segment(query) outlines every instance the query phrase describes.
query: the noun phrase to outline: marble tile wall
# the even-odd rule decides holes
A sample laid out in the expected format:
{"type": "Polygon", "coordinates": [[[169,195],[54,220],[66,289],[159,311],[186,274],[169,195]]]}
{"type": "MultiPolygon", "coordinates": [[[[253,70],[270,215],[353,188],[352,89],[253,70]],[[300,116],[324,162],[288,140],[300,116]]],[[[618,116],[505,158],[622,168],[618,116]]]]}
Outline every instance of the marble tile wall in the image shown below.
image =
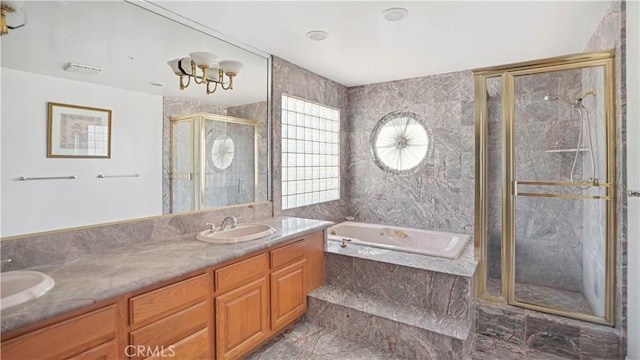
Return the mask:
{"type": "Polygon", "coordinates": [[[348,140],[350,157],[347,169],[349,176],[349,213],[359,221],[386,224],[424,229],[432,229],[472,234],[473,228],[474,175],[474,152],[473,77],[470,71],[458,72],[349,88],[348,140]],[[369,144],[372,131],[377,122],[385,115],[396,110],[408,110],[416,113],[424,119],[433,133],[433,152],[425,167],[415,174],[404,176],[391,175],[378,168],[372,158],[369,144]]]}
{"type": "Polygon", "coordinates": [[[541,351],[559,356],[568,359],[620,359],[624,358],[621,348],[621,340],[617,331],[610,327],[550,315],[505,305],[499,305],[491,304],[480,301],[476,306],[477,318],[477,334],[497,338],[528,349],[541,351]]]}
{"type": "Polygon", "coordinates": [[[256,189],[256,201],[264,201],[270,198],[269,190],[266,185],[268,181],[269,171],[269,165],[267,161],[269,148],[268,129],[267,123],[268,119],[268,105],[265,100],[264,102],[260,102],[227,108],[227,115],[235,117],[259,121],[256,129],[257,133],[258,159],[263,159],[258,162],[257,184],[261,184],[256,189]]]}
{"type": "Polygon", "coordinates": [[[108,249],[112,249],[142,243],[161,240],[192,233],[205,229],[205,223],[210,222],[219,224],[225,216],[240,216],[247,222],[254,220],[267,218],[272,216],[272,202],[262,202],[251,205],[242,205],[220,209],[182,214],[161,216],[119,223],[99,225],[85,228],[71,229],[27,236],[12,240],[4,240],[0,242],[0,251],[3,259],[12,258],[11,262],[2,264],[2,271],[7,271],[48,264],[59,264],[71,261],[85,255],[101,252],[108,249]]]}
{"type": "Polygon", "coordinates": [[[349,184],[347,180],[351,177],[347,164],[350,157],[347,134],[348,124],[348,108],[349,102],[347,88],[337,83],[320,76],[280,58],[274,56],[272,72],[272,133],[272,139],[273,199],[275,215],[285,215],[312,218],[337,222],[343,221],[348,214],[347,208],[349,193],[348,188],[349,184]],[[341,136],[340,143],[341,193],[340,200],[328,202],[282,211],[281,166],[281,103],[282,93],[335,108],[340,109],[340,126],[341,136]]]}
{"type": "Polygon", "coordinates": [[[616,82],[615,86],[616,102],[616,176],[615,180],[617,188],[616,205],[616,232],[617,236],[616,245],[617,252],[616,257],[616,308],[617,312],[616,319],[616,328],[621,329],[622,339],[621,343],[623,348],[622,354],[626,353],[627,296],[626,285],[627,263],[627,220],[626,153],[626,92],[625,81],[626,59],[624,55],[626,26],[625,21],[625,1],[611,1],[611,5],[596,28],[583,51],[593,51],[615,49],[615,76],[616,82]]]}
{"type": "Polygon", "coordinates": [[[326,284],[356,294],[361,294],[379,300],[383,303],[396,305],[403,308],[416,310],[416,317],[425,315],[427,309],[437,317],[444,317],[452,319],[467,320],[474,305],[470,295],[472,278],[437,272],[421,270],[410,267],[386,263],[330,253],[325,254],[326,284]]]}

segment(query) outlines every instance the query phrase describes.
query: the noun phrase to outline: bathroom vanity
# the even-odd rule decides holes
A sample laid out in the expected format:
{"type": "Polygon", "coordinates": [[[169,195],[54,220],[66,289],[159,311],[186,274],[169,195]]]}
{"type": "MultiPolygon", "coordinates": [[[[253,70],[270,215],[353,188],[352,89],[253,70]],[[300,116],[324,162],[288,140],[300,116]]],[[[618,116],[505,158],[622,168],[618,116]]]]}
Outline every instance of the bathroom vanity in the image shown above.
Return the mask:
{"type": "MultiPolygon", "coordinates": [[[[208,261],[209,265],[194,271],[140,287],[141,280],[129,279],[140,288],[104,300],[8,330],[3,327],[1,355],[3,359],[121,359],[166,358],[179,359],[237,359],[247,354],[303,315],[307,307],[306,294],[324,283],[324,257],[325,229],[332,223],[292,218],[273,219],[280,223],[277,234],[265,241],[261,240],[233,245],[211,245],[189,240],[189,245],[199,247],[213,255],[206,260],[194,258],[193,262],[208,261]],[[295,226],[287,228],[293,219],[303,221],[296,231],[295,226]]],[[[18,324],[20,315],[31,310],[46,318],[46,307],[64,297],[65,289],[53,289],[51,293],[24,305],[22,309],[3,311],[3,322],[18,324]]],[[[72,280],[62,279],[54,273],[60,286],[79,285],[72,280]]],[[[144,268],[146,259],[141,255],[139,266],[144,268]]],[[[107,280],[102,284],[119,283],[118,279],[107,280]]],[[[158,268],[157,277],[167,276],[158,268]]]]}

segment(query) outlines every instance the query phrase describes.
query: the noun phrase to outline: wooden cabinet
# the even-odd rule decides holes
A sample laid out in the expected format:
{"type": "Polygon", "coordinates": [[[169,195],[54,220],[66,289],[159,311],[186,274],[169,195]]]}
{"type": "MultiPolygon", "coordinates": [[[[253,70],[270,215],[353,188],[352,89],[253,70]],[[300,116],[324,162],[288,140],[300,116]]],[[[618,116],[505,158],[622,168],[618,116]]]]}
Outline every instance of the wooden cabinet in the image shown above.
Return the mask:
{"type": "Polygon", "coordinates": [[[5,360],[15,359],[19,360],[30,359],[61,359],[66,358],[89,359],[108,359],[117,358],[119,354],[115,340],[117,331],[116,323],[117,317],[117,310],[115,305],[112,305],[54,324],[1,343],[1,358],[5,360]]]}
{"type": "Polygon", "coordinates": [[[215,299],[216,321],[216,347],[217,359],[236,359],[245,354],[265,340],[270,335],[269,320],[269,287],[267,275],[268,269],[267,257],[264,253],[215,271],[216,277],[216,287],[220,290],[215,299]]]}
{"type": "Polygon", "coordinates": [[[307,293],[312,291],[324,284],[324,240],[325,236],[323,231],[319,231],[305,236],[307,264],[306,284],[305,288],[307,293]]]}
{"type": "Polygon", "coordinates": [[[69,314],[2,335],[1,354],[2,360],[47,359],[101,360],[122,359],[183,359],[224,360],[241,358],[303,315],[307,308],[306,295],[324,282],[324,233],[320,231],[290,242],[235,260],[192,273],[164,286],[158,285],[94,305],[90,308],[69,314]]]}

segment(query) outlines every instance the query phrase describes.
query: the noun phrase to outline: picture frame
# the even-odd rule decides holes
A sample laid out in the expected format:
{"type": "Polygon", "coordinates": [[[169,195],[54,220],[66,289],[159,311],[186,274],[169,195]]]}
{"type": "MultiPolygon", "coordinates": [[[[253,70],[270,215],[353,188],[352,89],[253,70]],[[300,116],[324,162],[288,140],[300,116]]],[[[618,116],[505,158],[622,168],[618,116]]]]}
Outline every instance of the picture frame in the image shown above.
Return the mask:
{"type": "Polygon", "coordinates": [[[67,104],[48,102],[48,137],[47,158],[111,158],[111,110],[67,104]]]}

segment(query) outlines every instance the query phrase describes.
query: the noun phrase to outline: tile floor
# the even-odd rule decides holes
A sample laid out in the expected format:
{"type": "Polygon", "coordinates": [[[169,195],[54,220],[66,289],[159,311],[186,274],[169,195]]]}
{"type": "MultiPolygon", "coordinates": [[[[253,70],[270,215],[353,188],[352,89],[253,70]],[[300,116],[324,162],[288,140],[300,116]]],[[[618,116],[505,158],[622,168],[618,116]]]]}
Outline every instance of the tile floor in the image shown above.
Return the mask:
{"type": "MultiPolygon", "coordinates": [[[[373,347],[347,340],[339,336],[333,331],[314,325],[302,320],[289,327],[269,342],[248,356],[245,360],[396,360],[410,360],[401,358],[393,354],[378,350],[373,347]]],[[[476,360],[559,360],[565,359],[554,355],[526,349],[499,339],[478,335],[471,359],[476,360]]]]}
{"type": "MultiPolygon", "coordinates": [[[[582,293],[559,290],[547,287],[518,283],[516,286],[516,299],[520,301],[537,304],[553,306],[573,311],[593,314],[593,313],[586,299],[582,293]]],[[[494,278],[489,278],[487,282],[487,291],[491,294],[499,294],[501,291],[500,279],[494,278]]]]}

